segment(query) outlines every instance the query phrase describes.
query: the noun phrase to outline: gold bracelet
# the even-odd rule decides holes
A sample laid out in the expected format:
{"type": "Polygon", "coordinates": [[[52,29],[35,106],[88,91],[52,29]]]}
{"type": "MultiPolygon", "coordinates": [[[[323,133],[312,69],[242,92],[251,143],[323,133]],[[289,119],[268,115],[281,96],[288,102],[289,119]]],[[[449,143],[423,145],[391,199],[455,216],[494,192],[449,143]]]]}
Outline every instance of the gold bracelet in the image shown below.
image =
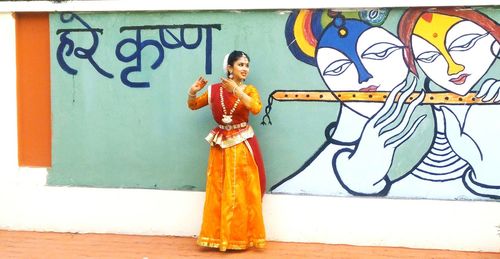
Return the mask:
{"type": "Polygon", "coordinates": [[[189,88],[188,92],[188,96],[191,97],[195,98],[196,97],[196,93],[192,94],[189,88]]]}

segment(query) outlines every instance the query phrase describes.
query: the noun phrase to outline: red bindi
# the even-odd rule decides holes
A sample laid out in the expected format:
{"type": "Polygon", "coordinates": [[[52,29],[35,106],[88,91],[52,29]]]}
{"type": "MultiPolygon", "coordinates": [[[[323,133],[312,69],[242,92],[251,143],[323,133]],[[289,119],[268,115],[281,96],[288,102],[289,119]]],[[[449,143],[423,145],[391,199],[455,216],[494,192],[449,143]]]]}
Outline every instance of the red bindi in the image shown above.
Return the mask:
{"type": "Polygon", "coordinates": [[[433,18],[433,14],[431,13],[424,13],[422,16],[422,17],[425,21],[429,23],[431,22],[433,18]]]}

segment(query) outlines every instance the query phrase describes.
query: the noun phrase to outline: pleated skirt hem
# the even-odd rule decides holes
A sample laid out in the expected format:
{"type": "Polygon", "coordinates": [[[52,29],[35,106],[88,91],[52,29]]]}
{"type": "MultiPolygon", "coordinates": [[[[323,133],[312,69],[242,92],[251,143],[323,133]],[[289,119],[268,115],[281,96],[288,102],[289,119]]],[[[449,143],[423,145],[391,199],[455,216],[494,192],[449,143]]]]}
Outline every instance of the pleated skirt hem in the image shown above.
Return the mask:
{"type": "Polygon", "coordinates": [[[221,251],[232,250],[245,250],[245,249],[253,247],[258,248],[264,248],[266,243],[265,239],[257,239],[250,241],[222,241],[218,239],[209,238],[203,237],[199,237],[196,243],[200,246],[212,248],[217,248],[221,251]]]}

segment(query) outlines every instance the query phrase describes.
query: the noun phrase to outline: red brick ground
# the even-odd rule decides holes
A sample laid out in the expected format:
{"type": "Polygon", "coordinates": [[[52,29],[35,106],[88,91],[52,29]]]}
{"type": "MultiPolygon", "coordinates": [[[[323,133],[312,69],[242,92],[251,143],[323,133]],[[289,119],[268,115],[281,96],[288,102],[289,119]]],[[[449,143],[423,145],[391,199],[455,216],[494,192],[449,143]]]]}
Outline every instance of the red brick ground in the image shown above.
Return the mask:
{"type": "Polygon", "coordinates": [[[129,258],[140,259],[171,258],[282,258],[290,259],[295,258],[438,258],[500,258],[500,253],[485,253],[456,251],[416,249],[383,247],[360,247],[356,246],[273,242],[269,242],[266,249],[261,250],[253,249],[242,251],[221,253],[216,250],[203,248],[196,246],[194,238],[182,237],[93,234],[48,233],[32,232],[0,231],[0,258],[26,258],[30,259],[43,258],[57,259],[86,258],[115,258],[124,259],[129,258]]]}

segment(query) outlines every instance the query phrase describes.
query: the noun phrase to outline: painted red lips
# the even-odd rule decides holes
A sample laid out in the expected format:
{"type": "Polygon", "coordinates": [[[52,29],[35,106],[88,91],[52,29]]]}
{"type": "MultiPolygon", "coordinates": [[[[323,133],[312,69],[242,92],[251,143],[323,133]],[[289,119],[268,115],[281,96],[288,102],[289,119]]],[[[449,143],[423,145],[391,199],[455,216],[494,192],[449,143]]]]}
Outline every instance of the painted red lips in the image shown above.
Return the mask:
{"type": "Polygon", "coordinates": [[[378,86],[371,85],[368,87],[362,88],[358,91],[365,92],[373,92],[377,90],[378,86]]]}
{"type": "Polygon", "coordinates": [[[467,79],[468,76],[470,76],[470,74],[461,74],[461,75],[455,78],[450,79],[449,81],[457,85],[461,85],[465,83],[467,79]]]}

